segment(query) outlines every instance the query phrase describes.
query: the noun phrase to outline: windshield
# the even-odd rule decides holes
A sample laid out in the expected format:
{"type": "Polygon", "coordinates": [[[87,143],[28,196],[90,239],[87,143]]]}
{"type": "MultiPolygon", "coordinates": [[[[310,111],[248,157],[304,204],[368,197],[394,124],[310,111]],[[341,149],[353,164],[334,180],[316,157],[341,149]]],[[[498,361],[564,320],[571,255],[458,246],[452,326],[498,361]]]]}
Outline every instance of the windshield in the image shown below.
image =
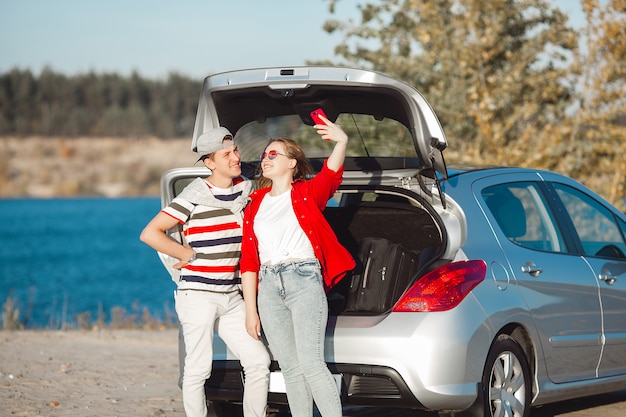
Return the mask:
{"type": "MultiPolygon", "coordinates": [[[[346,157],[416,157],[415,146],[408,130],[400,123],[391,119],[376,120],[372,115],[351,114],[340,114],[336,122],[348,134],[349,142],[346,157]]],[[[257,161],[271,138],[286,137],[297,141],[303,149],[308,158],[326,158],[330,153],[334,144],[323,141],[313,127],[303,123],[300,117],[295,115],[268,118],[264,123],[252,122],[241,127],[236,134],[235,138],[243,161],[257,161]]]]}

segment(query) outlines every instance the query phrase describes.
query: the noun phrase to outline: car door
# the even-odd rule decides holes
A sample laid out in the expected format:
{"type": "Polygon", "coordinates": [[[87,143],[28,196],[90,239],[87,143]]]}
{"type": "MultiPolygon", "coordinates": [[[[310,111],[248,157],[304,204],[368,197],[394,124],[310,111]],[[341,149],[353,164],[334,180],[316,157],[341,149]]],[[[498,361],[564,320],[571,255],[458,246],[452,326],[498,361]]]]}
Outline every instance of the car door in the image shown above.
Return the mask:
{"type": "Polygon", "coordinates": [[[539,367],[543,357],[548,376],[553,382],[558,383],[594,378],[601,354],[601,336],[602,324],[597,282],[589,266],[582,257],[570,254],[564,233],[559,227],[540,184],[540,177],[530,174],[512,174],[488,178],[474,184],[474,192],[484,209],[489,221],[507,259],[518,288],[533,318],[540,340],[540,346],[537,346],[539,367]]]}
{"type": "Polygon", "coordinates": [[[624,238],[626,231],[626,222],[620,218],[602,202],[582,191],[571,186],[559,183],[552,183],[554,188],[567,213],[581,247],[585,259],[591,266],[599,285],[603,315],[603,350],[598,373],[600,377],[626,373],[626,244],[624,238]]]}

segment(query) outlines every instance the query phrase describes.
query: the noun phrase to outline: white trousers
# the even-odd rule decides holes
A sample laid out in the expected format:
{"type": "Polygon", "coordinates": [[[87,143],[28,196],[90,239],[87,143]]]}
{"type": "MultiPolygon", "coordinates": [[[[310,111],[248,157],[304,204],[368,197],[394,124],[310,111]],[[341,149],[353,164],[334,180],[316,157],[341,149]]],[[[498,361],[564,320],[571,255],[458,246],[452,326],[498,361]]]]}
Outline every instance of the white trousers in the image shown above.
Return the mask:
{"type": "Polygon", "coordinates": [[[185,347],[185,353],[182,383],[183,406],[187,417],[206,417],[208,413],[204,385],[211,374],[212,364],[214,331],[222,338],[228,347],[240,361],[243,368],[245,377],[243,403],[244,417],[265,417],[269,380],[269,354],[264,344],[248,335],[245,328],[245,308],[243,299],[240,293],[236,292],[225,294],[192,290],[177,290],[175,294],[175,307],[181,325],[185,347]]]}

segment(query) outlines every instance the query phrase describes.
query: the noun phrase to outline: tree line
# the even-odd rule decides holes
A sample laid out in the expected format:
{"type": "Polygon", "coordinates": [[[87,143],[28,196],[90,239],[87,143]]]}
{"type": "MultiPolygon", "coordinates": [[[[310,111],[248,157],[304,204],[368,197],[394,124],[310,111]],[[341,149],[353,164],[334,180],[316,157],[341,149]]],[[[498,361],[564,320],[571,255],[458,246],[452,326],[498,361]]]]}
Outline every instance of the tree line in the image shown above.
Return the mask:
{"type": "Polygon", "coordinates": [[[0,75],[0,135],[58,137],[133,137],[154,136],[166,139],[170,138],[191,137],[202,83],[173,73],[164,81],[149,80],[134,73],[128,78],[114,73],[97,74],[93,72],[68,77],[45,67],[38,76],[29,71],[16,68],[0,75]]]}

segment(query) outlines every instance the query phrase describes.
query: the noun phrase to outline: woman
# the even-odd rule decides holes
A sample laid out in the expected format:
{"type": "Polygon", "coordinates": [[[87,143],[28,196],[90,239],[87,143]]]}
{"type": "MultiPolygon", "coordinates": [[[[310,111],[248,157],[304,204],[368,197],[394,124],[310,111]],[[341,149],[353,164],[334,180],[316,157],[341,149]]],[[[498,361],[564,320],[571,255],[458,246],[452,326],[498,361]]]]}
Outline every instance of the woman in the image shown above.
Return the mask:
{"type": "Polygon", "coordinates": [[[343,168],[348,138],[339,126],[324,118],[323,123],[314,125],[323,139],[335,142],[334,148],[322,169],[314,178],[306,180],[313,171],[302,150],[292,139],[280,138],[271,140],[262,155],[259,189],[251,195],[251,201],[245,211],[241,263],[242,281],[246,310],[246,329],[253,338],[260,337],[261,323],[271,351],[278,361],[285,380],[286,391],[292,417],[310,417],[313,413],[313,400],[323,417],[342,417],[342,410],[339,394],[334,380],[324,360],[324,339],[328,315],[326,291],[356,265],[349,253],[339,242],[323,215],[323,209],[342,181],[343,168]]]}

